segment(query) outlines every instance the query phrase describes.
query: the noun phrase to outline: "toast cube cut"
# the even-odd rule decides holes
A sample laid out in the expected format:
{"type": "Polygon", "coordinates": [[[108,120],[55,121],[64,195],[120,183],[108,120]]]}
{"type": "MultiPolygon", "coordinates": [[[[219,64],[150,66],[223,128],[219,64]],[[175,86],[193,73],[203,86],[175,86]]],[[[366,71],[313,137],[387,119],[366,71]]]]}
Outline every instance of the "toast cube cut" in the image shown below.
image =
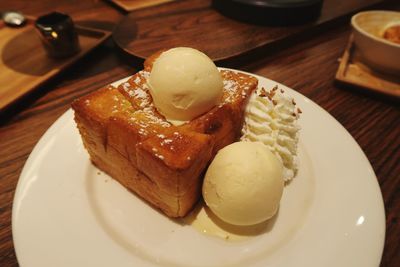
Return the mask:
{"type": "Polygon", "coordinates": [[[137,163],[143,173],[152,180],[163,193],[176,196],[178,208],[172,217],[181,217],[187,214],[200,197],[202,180],[202,174],[208,163],[211,157],[213,145],[213,140],[211,136],[194,132],[174,131],[170,131],[162,134],[157,134],[150,138],[138,144],[137,157],[137,163]]]}
{"type": "Polygon", "coordinates": [[[72,107],[75,111],[75,119],[85,147],[89,152],[91,154],[95,153],[99,155],[106,153],[107,131],[110,116],[117,113],[130,114],[134,111],[131,106],[131,105],[119,92],[114,86],[107,86],[77,100],[72,103],[72,107]]]}

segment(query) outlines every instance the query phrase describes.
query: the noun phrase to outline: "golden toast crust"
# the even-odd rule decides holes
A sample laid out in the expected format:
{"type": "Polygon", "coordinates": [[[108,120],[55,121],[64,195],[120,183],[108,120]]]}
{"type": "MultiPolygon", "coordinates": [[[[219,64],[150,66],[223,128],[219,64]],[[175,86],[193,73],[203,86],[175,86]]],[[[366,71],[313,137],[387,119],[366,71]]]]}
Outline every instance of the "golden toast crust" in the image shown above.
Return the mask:
{"type": "Polygon", "coordinates": [[[102,170],[106,172],[128,189],[136,193],[144,199],[171,217],[181,217],[187,214],[199,198],[201,193],[202,176],[208,164],[218,150],[238,139],[243,121],[243,112],[249,96],[257,86],[257,79],[251,76],[225,70],[220,71],[224,82],[223,97],[221,103],[208,112],[180,126],[175,126],[169,123],[155,108],[147,85],[147,79],[156,55],[145,61],[145,69],[132,76],[128,81],[121,84],[117,88],[110,86],[106,87],[74,101],[72,105],[75,112],[75,119],[85,147],[88,151],[92,162],[102,170]]]}

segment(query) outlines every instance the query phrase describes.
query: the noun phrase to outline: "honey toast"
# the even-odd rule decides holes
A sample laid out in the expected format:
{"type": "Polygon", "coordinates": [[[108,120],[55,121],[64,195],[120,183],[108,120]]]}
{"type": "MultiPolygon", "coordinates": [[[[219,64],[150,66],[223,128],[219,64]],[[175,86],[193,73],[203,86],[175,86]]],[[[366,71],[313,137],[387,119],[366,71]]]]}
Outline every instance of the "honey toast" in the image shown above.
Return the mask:
{"type": "Polygon", "coordinates": [[[219,149],[235,141],[239,138],[243,120],[244,108],[250,95],[257,86],[258,80],[254,77],[228,70],[220,71],[224,84],[222,102],[206,113],[180,126],[175,126],[168,122],[154,107],[147,83],[152,64],[159,53],[145,61],[145,69],[132,76],[128,81],[121,84],[117,87],[109,86],[75,100],[72,104],[75,114],[75,119],[85,147],[88,151],[92,162],[100,169],[107,173],[129,190],[134,192],[170,217],[182,217],[188,213],[200,197],[203,174],[209,163],[219,149]]]}

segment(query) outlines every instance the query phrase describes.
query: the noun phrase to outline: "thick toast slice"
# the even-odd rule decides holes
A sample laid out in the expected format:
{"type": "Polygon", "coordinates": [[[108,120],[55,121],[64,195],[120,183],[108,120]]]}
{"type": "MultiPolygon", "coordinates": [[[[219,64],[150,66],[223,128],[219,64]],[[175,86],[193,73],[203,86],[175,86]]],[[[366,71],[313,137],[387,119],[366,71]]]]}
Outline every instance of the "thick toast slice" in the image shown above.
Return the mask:
{"type": "Polygon", "coordinates": [[[175,126],[169,123],[155,108],[150,94],[148,90],[147,81],[154,57],[150,57],[145,63],[145,69],[132,76],[127,82],[123,83],[116,88],[109,86],[76,100],[72,104],[75,114],[75,119],[85,147],[88,151],[92,162],[98,167],[110,175],[128,189],[134,192],[170,217],[181,217],[187,214],[200,197],[203,174],[209,163],[218,150],[238,139],[243,121],[243,111],[249,96],[257,86],[257,79],[251,76],[226,70],[220,71],[224,81],[224,91],[221,103],[208,112],[181,126],[175,126]]]}

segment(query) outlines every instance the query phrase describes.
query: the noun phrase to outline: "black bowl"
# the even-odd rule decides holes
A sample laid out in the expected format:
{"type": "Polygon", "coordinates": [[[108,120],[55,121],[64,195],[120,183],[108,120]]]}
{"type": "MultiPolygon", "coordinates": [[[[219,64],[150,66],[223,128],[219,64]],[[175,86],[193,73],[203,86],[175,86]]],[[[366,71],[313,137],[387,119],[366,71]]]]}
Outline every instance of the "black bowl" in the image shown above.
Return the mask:
{"type": "Polygon", "coordinates": [[[282,26],[303,24],[315,20],[319,17],[322,8],[323,0],[213,0],[213,7],[225,16],[242,21],[250,23],[275,26],[282,26]]]}

